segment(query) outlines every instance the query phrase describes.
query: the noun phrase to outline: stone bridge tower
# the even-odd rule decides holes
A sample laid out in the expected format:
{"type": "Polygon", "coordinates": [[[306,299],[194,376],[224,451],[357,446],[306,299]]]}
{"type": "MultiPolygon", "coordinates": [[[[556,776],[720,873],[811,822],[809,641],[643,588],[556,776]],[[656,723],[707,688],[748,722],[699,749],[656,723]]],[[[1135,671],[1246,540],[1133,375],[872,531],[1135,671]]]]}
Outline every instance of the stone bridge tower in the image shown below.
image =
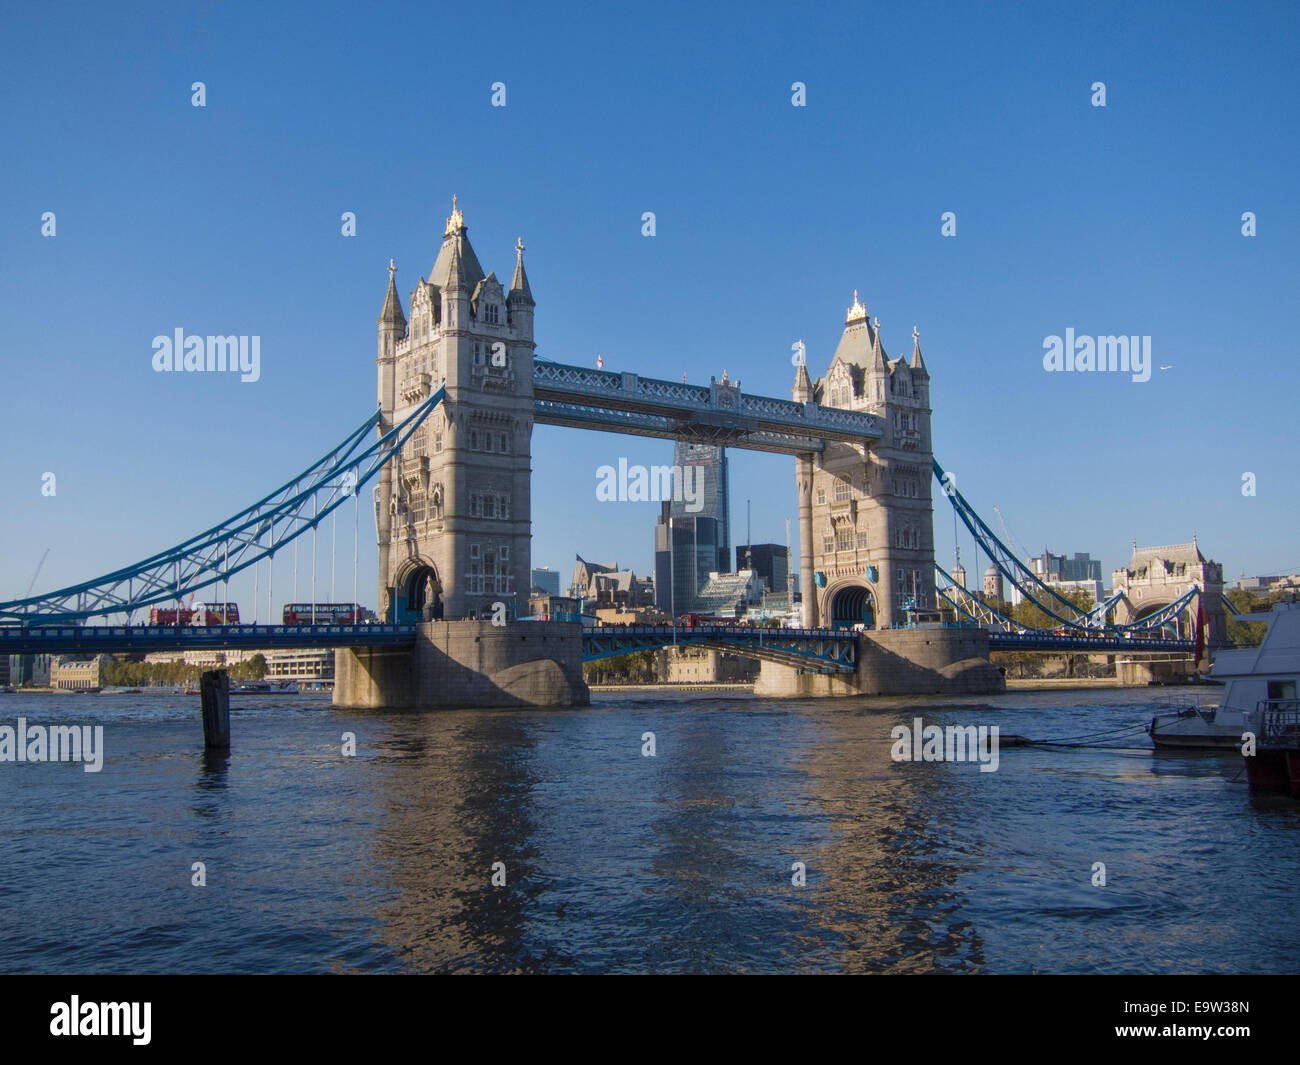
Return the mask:
{"type": "MultiPolygon", "coordinates": [[[[1113,592],[1124,592],[1125,596],[1115,607],[1115,619],[1120,624],[1129,624],[1150,615],[1175,602],[1194,587],[1200,588],[1200,606],[1205,612],[1207,623],[1207,645],[1213,649],[1227,645],[1226,613],[1222,602],[1223,584],[1222,567],[1220,563],[1206,559],[1194,539],[1192,543],[1158,547],[1138,548],[1135,542],[1133,556],[1126,567],[1113,571],[1113,592]]],[[[1180,637],[1195,638],[1197,606],[1195,601],[1173,621],[1180,637]]]]}
{"type": "Polygon", "coordinates": [[[380,617],[392,621],[491,617],[495,602],[504,602],[512,617],[517,596],[526,599],[529,588],[531,435],[533,423],[533,300],[523,262],[523,240],[516,244],[516,263],[508,291],[492,272],[485,275],[469,242],[464,218],[453,196],[453,210],[428,281],[421,277],[409,297],[410,320],[403,313],[390,260],[388,287],[378,324],[378,391],[382,434],[444,384],[447,396],[381,472],[375,495],[379,548],[380,617]]]}
{"type": "Polygon", "coordinates": [[[914,348],[911,358],[890,360],[882,347],[878,318],[873,326],[855,291],[843,333],[825,377],[812,382],[804,365],[798,367],[793,395],[795,400],[874,414],[880,418],[885,435],[873,445],[832,444],[821,454],[798,457],[796,474],[801,526],[801,583],[806,624],[831,627],[862,623],[877,630],[905,623],[907,607],[935,610],[931,481],[932,467],[930,377],[920,351],[918,331],[913,329],[914,348]]]}

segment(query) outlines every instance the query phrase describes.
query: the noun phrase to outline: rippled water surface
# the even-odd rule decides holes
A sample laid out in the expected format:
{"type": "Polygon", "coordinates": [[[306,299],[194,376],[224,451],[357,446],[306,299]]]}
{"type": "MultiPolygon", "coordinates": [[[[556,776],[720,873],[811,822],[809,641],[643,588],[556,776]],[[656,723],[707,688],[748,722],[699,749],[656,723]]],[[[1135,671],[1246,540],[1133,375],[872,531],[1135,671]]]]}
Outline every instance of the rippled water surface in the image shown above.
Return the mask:
{"type": "Polygon", "coordinates": [[[1005,748],[996,773],[968,764],[892,762],[890,729],[921,715],[926,723],[991,725],[1036,739],[1069,736],[1140,723],[1179,693],[1105,690],[950,700],[761,700],[734,694],[593,693],[593,707],[575,711],[337,712],[323,696],[233,696],[231,758],[204,759],[197,698],[163,694],[0,695],[0,722],[103,724],[106,763],[98,775],[69,764],[0,764],[0,970],[14,972],[626,971],[1293,972],[1300,913],[1295,901],[1300,801],[1249,794],[1237,754],[1005,748]],[[357,756],[340,756],[343,733],[356,733],[357,756]],[[193,862],[205,862],[207,887],[191,886],[193,862]],[[791,885],[793,862],[805,863],[807,886],[791,885]],[[1107,885],[1092,886],[1093,863],[1105,862],[1107,885]],[[506,887],[490,884],[495,862],[505,863],[506,887]],[[644,732],[655,733],[656,756],[641,755],[644,732]]]}

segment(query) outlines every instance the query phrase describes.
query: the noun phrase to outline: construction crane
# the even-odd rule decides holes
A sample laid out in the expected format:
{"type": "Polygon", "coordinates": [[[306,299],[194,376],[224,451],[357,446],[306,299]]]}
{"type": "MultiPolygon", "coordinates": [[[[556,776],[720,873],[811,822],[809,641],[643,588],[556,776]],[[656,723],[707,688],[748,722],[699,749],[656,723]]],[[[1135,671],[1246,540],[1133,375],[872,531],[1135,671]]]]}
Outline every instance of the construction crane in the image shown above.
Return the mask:
{"type": "Polygon", "coordinates": [[[23,598],[29,598],[34,586],[44,562],[49,553],[50,549],[47,547],[38,564],[23,598]]]}
{"type": "Polygon", "coordinates": [[[1019,550],[1023,558],[1028,562],[1030,558],[1029,553],[1019,541],[1013,537],[999,508],[994,504],[993,509],[997,515],[1007,540],[1011,545],[1019,550]]]}

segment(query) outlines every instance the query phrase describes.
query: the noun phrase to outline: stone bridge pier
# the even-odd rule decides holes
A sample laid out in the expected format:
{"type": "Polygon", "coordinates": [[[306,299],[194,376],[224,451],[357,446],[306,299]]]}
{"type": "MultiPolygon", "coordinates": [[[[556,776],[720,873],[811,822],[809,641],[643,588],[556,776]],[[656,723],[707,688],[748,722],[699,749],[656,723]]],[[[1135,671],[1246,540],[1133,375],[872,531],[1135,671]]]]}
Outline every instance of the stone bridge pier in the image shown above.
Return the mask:
{"type": "Polygon", "coordinates": [[[591,696],[582,673],[582,626],[574,622],[513,622],[497,626],[488,621],[429,621],[418,624],[414,647],[341,649],[335,652],[334,706],[350,708],[553,707],[588,706],[591,696]]]}
{"type": "Polygon", "coordinates": [[[796,697],[815,696],[996,694],[1006,690],[1002,672],[989,661],[989,639],[986,630],[972,629],[917,628],[862,632],[859,641],[856,673],[821,673],[763,661],[755,690],[755,695],[796,697]]]}

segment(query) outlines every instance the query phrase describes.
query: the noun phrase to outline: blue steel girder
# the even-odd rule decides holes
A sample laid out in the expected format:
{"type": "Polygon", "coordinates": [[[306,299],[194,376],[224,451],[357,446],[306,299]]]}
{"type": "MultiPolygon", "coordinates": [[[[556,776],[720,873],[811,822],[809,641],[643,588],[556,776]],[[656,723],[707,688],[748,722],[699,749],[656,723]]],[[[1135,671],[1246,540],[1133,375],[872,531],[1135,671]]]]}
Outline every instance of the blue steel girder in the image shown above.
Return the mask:
{"type": "Polygon", "coordinates": [[[443,400],[445,392],[441,387],[397,425],[366,446],[366,435],[380,424],[377,411],[327,454],[282,486],[229,519],[172,548],[101,577],[43,595],[0,603],[0,622],[62,622],[131,612],[154,604],[178,601],[191,592],[215,585],[260,562],[311,529],[350,498],[393,457],[435,407],[443,400]]]}
{"type": "Polygon", "coordinates": [[[955,586],[950,588],[936,588],[936,593],[940,599],[974,626],[988,629],[990,631],[1025,631],[1021,628],[1011,627],[1002,614],[988,608],[978,600],[961,594],[955,586]]]}
{"type": "Polygon", "coordinates": [[[992,531],[958,490],[937,461],[932,459],[934,475],[957,515],[1000,572],[1010,583],[1043,612],[1065,627],[1085,630],[1089,627],[1084,613],[1066,598],[1038,578],[992,531]]]}
{"type": "MultiPolygon", "coordinates": [[[[1097,615],[1104,619],[1104,613],[1097,606],[1083,611],[1041,579],[997,537],[947,476],[937,460],[932,460],[933,471],[955,512],[1000,573],[1034,605],[1065,628],[1084,634],[1098,631],[1097,615]]],[[[1103,631],[1138,632],[1156,628],[1178,614],[1200,591],[1195,587],[1176,602],[1149,616],[1128,625],[1104,626],[1103,631]]],[[[1114,596],[1103,605],[1108,610],[1119,600],[1114,596]]]]}
{"type": "Polygon", "coordinates": [[[1115,593],[1108,599],[1101,603],[1097,604],[1089,610],[1089,616],[1096,628],[1105,627],[1105,620],[1107,616],[1119,602],[1125,598],[1123,591],[1115,593]]]}
{"type": "Polygon", "coordinates": [[[677,419],[634,412],[609,410],[595,406],[536,399],[534,407],[534,423],[562,426],[669,440],[680,440],[783,454],[820,453],[825,449],[825,440],[784,434],[766,433],[692,423],[677,419]]]}
{"type": "Polygon", "coordinates": [[[719,626],[683,628],[640,626],[626,629],[595,629],[584,632],[584,661],[592,661],[675,645],[716,649],[772,661],[798,668],[814,667],[824,672],[854,672],[857,667],[857,635],[835,630],[760,629],[746,626],[719,626]]]}
{"type": "Polygon", "coordinates": [[[1025,631],[1025,627],[987,604],[961,585],[957,583],[955,579],[936,563],[935,568],[936,573],[946,584],[942,585],[936,580],[936,590],[939,596],[957,611],[978,625],[983,626],[993,625],[1002,627],[1003,631],[1025,631]]]}
{"type": "Polygon", "coordinates": [[[1098,653],[1120,651],[1136,653],[1155,652],[1192,652],[1195,647],[1195,641],[1108,632],[1091,636],[1071,634],[1061,635],[1040,630],[1028,630],[1016,633],[990,632],[990,650],[1035,650],[1065,652],[1098,653]]]}
{"type": "Polygon", "coordinates": [[[800,651],[788,645],[719,639],[702,638],[691,645],[703,648],[725,651],[747,657],[770,661],[807,671],[811,669],[822,673],[851,673],[856,671],[856,642],[850,652],[843,641],[834,641],[824,646],[822,653],[800,651]]]}
{"type": "Polygon", "coordinates": [[[188,626],[116,626],[46,625],[32,626],[0,625],[0,654],[39,653],[63,654],[165,651],[169,650],[364,647],[377,646],[410,647],[415,639],[416,625],[377,624],[373,625],[336,625],[296,626],[274,625],[188,626]]]}
{"type": "Polygon", "coordinates": [[[1126,627],[1130,629],[1153,629],[1164,625],[1177,618],[1182,611],[1189,608],[1193,600],[1198,596],[1200,591],[1199,587],[1194,587],[1177,600],[1142,618],[1126,627]]]}
{"type": "Polygon", "coordinates": [[[876,415],[775,398],[747,395],[734,386],[717,382],[702,386],[580,367],[538,359],[534,365],[535,420],[539,423],[561,425],[669,439],[682,439],[785,454],[803,454],[823,451],[829,441],[842,441],[866,446],[884,436],[880,420],[876,415]]]}

